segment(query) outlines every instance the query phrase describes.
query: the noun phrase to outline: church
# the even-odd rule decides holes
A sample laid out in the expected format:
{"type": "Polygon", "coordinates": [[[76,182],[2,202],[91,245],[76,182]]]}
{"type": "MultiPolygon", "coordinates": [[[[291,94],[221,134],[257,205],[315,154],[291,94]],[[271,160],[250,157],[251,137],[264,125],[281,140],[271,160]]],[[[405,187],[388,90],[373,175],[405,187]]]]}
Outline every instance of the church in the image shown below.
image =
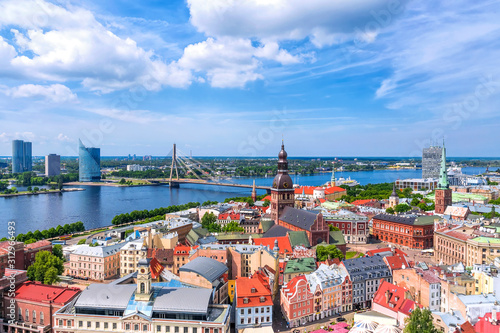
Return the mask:
{"type": "Polygon", "coordinates": [[[291,231],[306,231],[311,247],[323,242],[329,243],[329,228],[322,215],[321,212],[298,209],[294,207],[294,201],[295,191],[293,187],[293,182],[288,172],[288,168],[287,153],[282,142],[281,150],[278,155],[278,170],[271,187],[271,198],[270,209],[271,219],[275,222],[275,227],[279,226],[282,232],[291,231]]]}

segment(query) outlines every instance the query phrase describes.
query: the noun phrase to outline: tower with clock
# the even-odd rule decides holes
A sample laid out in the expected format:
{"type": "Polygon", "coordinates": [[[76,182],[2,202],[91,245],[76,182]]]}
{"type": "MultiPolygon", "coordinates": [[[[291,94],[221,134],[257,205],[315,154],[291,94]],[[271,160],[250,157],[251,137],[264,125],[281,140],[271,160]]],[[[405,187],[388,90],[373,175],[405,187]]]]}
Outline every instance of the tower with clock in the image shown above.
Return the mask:
{"type": "Polygon", "coordinates": [[[271,189],[271,219],[278,225],[278,219],[286,206],[294,207],[294,193],[293,182],[288,173],[288,169],[287,154],[284,148],[284,143],[282,142],[281,150],[278,156],[278,170],[273,182],[271,189]]]}
{"type": "Polygon", "coordinates": [[[135,300],[140,301],[150,301],[152,293],[151,285],[152,281],[150,267],[150,259],[140,259],[138,263],[137,287],[135,295],[135,300]]]}

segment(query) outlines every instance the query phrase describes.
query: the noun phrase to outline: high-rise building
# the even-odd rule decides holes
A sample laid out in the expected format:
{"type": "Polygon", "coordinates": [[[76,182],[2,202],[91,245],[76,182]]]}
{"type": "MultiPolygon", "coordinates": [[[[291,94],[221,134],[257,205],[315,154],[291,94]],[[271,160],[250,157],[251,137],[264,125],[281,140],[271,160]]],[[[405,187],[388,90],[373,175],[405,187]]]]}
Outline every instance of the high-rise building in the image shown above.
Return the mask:
{"type": "Polygon", "coordinates": [[[91,182],[100,181],[101,176],[100,169],[100,148],[88,148],[84,146],[80,139],[79,142],[79,182],[91,182]]]}
{"type": "Polygon", "coordinates": [[[48,177],[55,176],[60,174],[60,155],[54,154],[50,154],[45,156],[45,175],[48,177]]]}
{"type": "Polygon", "coordinates": [[[442,148],[438,146],[431,146],[431,147],[423,149],[422,156],[422,179],[431,178],[438,178],[440,170],[440,164],[442,156],[442,148]]]}
{"type": "Polygon", "coordinates": [[[441,163],[440,170],[439,178],[438,187],[435,191],[435,212],[438,214],[444,214],[447,207],[452,205],[452,191],[449,187],[448,176],[447,178],[446,157],[446,150],[443,142],[441,163]]]}
{"type": "Polygon", "coordinates": [[[278,157],[278,169],[271,188],[271,219],[278,225],[278,219],[287,206],[294,207],[294,193],[293,182],[288,173],[287,153],[284,149],[283,141],[278,157]]]}
{"type": "Polygon", "coordinates": [[[32,171],[32,142],[25,142],[22,140],[12,140],[12,173],[21,173],[27,171],[32,171]]]}

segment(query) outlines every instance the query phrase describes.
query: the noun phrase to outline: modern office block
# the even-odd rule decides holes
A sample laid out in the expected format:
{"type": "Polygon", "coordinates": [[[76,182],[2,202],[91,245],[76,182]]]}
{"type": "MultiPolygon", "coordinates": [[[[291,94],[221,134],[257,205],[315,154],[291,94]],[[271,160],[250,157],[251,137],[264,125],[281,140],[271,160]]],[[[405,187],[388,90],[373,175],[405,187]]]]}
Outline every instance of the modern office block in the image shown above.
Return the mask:
{"type": "Polygon", "coordinates": [[[32,171],[32,142],[25,142],[22,140],[12,140],[12,173],[21,173],[27,171],[32,171]]]}
{"type": "Polygon", "coordinates": [[[85,147],[79,139],[79,182],[93,182],[100,181],[101,176],[100,169],[100,148],[89,148],[85,147]]]}
{"type": "Polygon", "coordinates": [[[48,177],[59,175],[61,170],[60,165],[60,155],[54,154],[50,154],[45,156],[45,175],[48,177]]]}
{"type": "Polygon", "coordinates": [[[424,148],[422,154],[422,179],[433,178],[439,178],[441,159],[442,151],[442,147],[436,146],[432,146],[428,148],[424,148]]]}

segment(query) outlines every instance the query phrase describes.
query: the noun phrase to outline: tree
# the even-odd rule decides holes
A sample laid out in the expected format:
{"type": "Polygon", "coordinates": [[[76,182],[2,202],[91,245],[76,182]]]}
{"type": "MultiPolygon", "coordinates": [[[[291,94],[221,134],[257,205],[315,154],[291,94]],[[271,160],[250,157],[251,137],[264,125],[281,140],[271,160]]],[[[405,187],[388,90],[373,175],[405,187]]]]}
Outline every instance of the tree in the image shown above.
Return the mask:
{"type": "Polygon", "coordinates": [[[217,221],[217,217],[211,212],[209,213],[205,213],[202,218],[201,221],[202,227],[207,228],[208,226],[209,225],[216,222],[217,221]]]}
{"type": "Polygon", "coordinates": [[[39,190],[39,187],[34,187],[33,191],[36,192],[40,191],[39,190]]]}
{"type": "Polygon", "coordinates": [[[9,184],[7,181],[0,181],[0,191],[2,192],[6,190],[8,188],[9,184]]]}
{"type": "Polygon", "coordinates": [[[404,189],[403,192],[404,197],[407,198],[411,197],[412,192],[413,192],[412,188],[408,187],[404,189]]]}
{"type": "Polygon", "coordinates": [[[63,186],[63,177],[64,176],[60,175],[57,180],[57,186],[59,190],[62,190],[63,186]]]}
{"type": "Polygon", "coordinates": [[[238,222],[234,221],[232,221],[223,227],[222,230],[224,232],[243,232],[244,230],[244,228],[240,226],[238,222]]]}
{"type": "Polygon", "coordinates": [[[52,253],[57,257],[63,260],[64,262],[64,257],[63,253],[62,246],[63,245],[57,244],[53,246],[52,253]]]}
{"type": "Polygon", "coordinates": [[[123,177],[119,182],[119,184],[123,185],[127,183],[125,179],[123,177]]]}
{"type": "Polygon", "coordinates": [[[411,210],[411,208],[408,204],[404,203],[400,204],[399,204],[394,207],[394,211],[400,213],[406,212],[410,210],[411,210]]]}
{"type": "Polygon", "coordinates": [[[429,309],[425,309],[421,310],[418,306],[412,312],[410,316],[406,319],[405,323],[406,325],[404,329],[404,333],[438,333],[439,331],[434,327],[433,323],[433,319],[431,311],[429,309]]]}
{"type": "Polygon", "coordinates": [[[386,213],[390,214],[394,214],[395,212],[393,208],[391,207],[390,207],[386,209],[386,213]]]}
{"type": "Polygon", "coordinates": [[[263,207],[268,207],[270,204],[270,200],[269,199],[265,199],[263,205],[263,207]]]}
{"type": "Polygon", "coordinates": [[[28,192],[32,192],[32,186],[28,186],[27,189],[28,192]]]}
{"type": "Polygon", "coordinates": [[[412,207],[413,206],[417,206],[420,202],[421,201],[417,198],[413,198],[411,202],[412,207]]]}
{"type": "Polygon", "coordinates": [[[331,244],[326,246],[326,247],[321,245],[317,246],[316,250],[317,260],[320,261],[324,261],[328,259],[339,258],[337,259],[344,260],[344,255],[335,245],[331,244]]]}
{"type": "Polygon", "coordinates": [[[37,281],[48,284],[52,284],[59,281],[58,275],[62,274],[64,270],[63,264],[63,260],[48,251],[41,251],[36,254],[35,261],[32,265],[28,267],[27,274],[29,280],[33,281],[37,281]]]}
{"type": "Polygon", "coordinates": [[[77,244],[78,245],[82,245],[86,243],[86,239],[85,238],[80,240],[79,240],[77,244]]]}
{"type": "Polygon", "coordinates": [[[332,231],[340,231],[340,228],[336,227],[331,224],[329,226],[329,230],[332,231]]]}

